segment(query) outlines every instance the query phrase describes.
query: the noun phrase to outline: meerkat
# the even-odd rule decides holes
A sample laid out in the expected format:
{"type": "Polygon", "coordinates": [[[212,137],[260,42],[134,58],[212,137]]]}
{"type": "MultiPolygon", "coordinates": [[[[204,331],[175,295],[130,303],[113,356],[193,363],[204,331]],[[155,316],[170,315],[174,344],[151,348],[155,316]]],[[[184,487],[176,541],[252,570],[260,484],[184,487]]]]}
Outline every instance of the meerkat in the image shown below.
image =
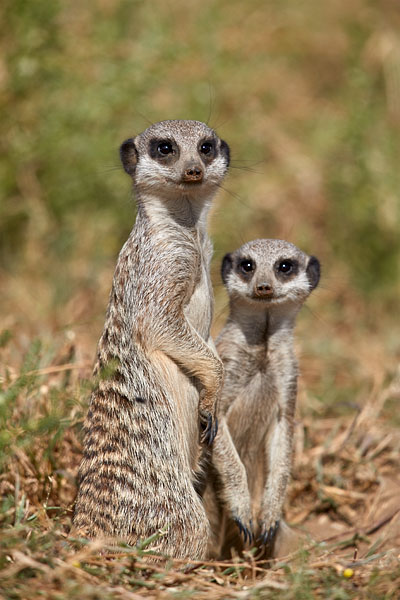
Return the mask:
{"type": "Polygon", "coordinates": [[[134,227],[118,258],[103,332],[99,341],[95,369],[99,381],[92,394],[84,428],[84,449],[78,477],[79,483],[73,521],[75,530],[89,537],[121,538],[133,545],[162,529],[165,533],[150,547],[170,556],[196,559],[204,556],[209,535],[209,524],[201,501],[193,486],[200,453],[199,435],[203,442],[211,443],[216,433],[215,405],[222,389],[223,367],[210,340],[213,300],[209,271],[212,248],[207,232],[207,212],[229,166],[229,147],[213,130],[201,122],[185,120],[171,120],[154,124],[133,139],[129,139],[121,145],[120,154],[124,169],[132,177],[137,204],[137,215],[134,227]]]}
{"type": "MultiPolygon", "coordinates": [[[[276,534],[278,530],[291,469],[293,434],[298,368],[293,348],[293,333],[296,316],[306,299],[318,284],[320,275],[320,262],[313,256],[309,256],[290,243],[282,240],[260,239],[245,244],[234,252],[225,256],[222,263],[222,279],[228,293],[230,310],[227,321],[215,344],[225,369],[224,385],[218,411],[219,432],[211,450],[209,480],[205,487],[204,500],[213,532],[209,553],[214,557],[229,558],[233,549],[240,553],[248,542],[260,546],[265,557],[271,554],[276,534]]],[[[279,531],[289,530],[283,521],[279,531]]]]}

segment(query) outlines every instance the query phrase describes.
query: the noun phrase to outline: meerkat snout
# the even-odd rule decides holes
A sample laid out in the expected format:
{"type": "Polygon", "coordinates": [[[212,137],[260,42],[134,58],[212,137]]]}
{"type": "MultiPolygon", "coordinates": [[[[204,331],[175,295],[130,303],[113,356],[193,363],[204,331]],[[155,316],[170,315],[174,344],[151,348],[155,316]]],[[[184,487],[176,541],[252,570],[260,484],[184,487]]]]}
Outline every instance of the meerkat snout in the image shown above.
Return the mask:
{"type": "Polygon", "coordinates": [[[187,183],[201,183],[203,179],[204,173],[202,167],[196,164],[195,165],[191,165],[185,168],[184,172],[182,176],[182,182],[187,183]]]}
{"type": "Polygon", "coordinates": [[[254,289],[254,295],[260,298],[267,298],[273,296],[273,291],[272,286],[268,283],[263,283],[265,282],[258,284],[257,284],[254,289]]]}

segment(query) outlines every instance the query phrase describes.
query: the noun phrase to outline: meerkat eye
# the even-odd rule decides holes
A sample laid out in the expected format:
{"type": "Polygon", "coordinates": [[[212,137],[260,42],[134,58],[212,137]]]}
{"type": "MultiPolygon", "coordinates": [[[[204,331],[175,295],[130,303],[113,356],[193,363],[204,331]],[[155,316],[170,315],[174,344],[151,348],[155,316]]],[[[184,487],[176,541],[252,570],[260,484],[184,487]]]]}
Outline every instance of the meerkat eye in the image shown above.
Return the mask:
{"type": "Polygon", "coordinates": [[[158,144],[157,148],[157,152],[162,155],[164,156],[173,153],[173,148],[172,144],[168,141],[163,141],[158,144]]]}
{"type": "Polygon", "coordinates": [[[254,262],[253,260],[249,259],[243,259],[239,264],[240,269],[244,272],[247,273],[253,271],[255,267],[254,262]]]}
{"type": "Polygon", "coordinates": [[[293,269],[293,264],[291,260],[284,260],[280,262],[278,267],[278,271],[282,273],[287,274],[291,273],[293,269]]]}
{"type": "Polygon", "coordinates": [[[206,155],[210,153],[213,149],[213,147],[214,147],[212,142],[203,142],[200,147],[200,151],[201,153],[206,155]]]}

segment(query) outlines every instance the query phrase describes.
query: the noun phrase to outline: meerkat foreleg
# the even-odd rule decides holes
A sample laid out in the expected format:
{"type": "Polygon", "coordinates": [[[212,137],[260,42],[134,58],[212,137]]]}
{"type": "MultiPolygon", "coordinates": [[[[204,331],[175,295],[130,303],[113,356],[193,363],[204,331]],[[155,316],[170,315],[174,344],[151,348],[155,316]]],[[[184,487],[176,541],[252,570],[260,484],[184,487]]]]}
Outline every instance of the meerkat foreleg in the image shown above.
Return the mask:
{"type": "Polygon", "coordinates": [[[292,417],[284,414],[277,417],[266,442],[267,446],[266,451],[268,457],[267,464],[268,474],[262,500],[259,521],[260,533],[259,540],[264,545],[269,546],[272,544],[278,529],[290,474],[292,453],[292,417]]]}
{"type": "Polygon", "coordinates": [[[243,538],[244,543],[253,541],[253,536],[251,514],[251,500],[249,490],[246,470],[241,460],[231,437],[226,421],[225,417],[221,417],[219,423],[218,435],[214,442],[212,452],[212,463],[218,474],[218,496],[223,503],[230,514],[230,516],[236,523],[243,538]]]}
{"type": "Polygon", "coordinates": [[[183,315],[181,319],[175,319],[173,323],[169,323],[168,336],[161,335],[159,342],[160,349],[192,376],[196,377],[202,387],[199,402],[199,416],[203,428],[202,441],[211,444],[216,436],[218,426],[216,416],[217,403],[221,393],[223,381],[223,366],[221,361],[213,350],[196,331],[183,315]]]}

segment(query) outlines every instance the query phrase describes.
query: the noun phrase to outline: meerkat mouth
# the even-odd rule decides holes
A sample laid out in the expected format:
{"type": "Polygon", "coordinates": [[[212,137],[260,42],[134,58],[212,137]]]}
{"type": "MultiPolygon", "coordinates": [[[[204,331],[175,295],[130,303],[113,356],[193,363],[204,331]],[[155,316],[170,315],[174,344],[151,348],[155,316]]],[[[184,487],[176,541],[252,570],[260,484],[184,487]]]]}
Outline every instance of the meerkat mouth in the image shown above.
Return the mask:
{"type": "Polygon", "coordinates": [[[253,295],[249,295],[248,298],[259,303],[264,303],[269,304],[280,303],[285,300],[285,296],[278,296],[262,297],[253,295]]]}
{"type": "Polygon", "coordinates": [[[168,186],[176,188],[182,190],[186,191],[203,186],[205,186],[207,183],[204,179],[200,181],[185,181],[179,180],[177,181],[169,178],[165,180],[165,181],[168,186]]]}

